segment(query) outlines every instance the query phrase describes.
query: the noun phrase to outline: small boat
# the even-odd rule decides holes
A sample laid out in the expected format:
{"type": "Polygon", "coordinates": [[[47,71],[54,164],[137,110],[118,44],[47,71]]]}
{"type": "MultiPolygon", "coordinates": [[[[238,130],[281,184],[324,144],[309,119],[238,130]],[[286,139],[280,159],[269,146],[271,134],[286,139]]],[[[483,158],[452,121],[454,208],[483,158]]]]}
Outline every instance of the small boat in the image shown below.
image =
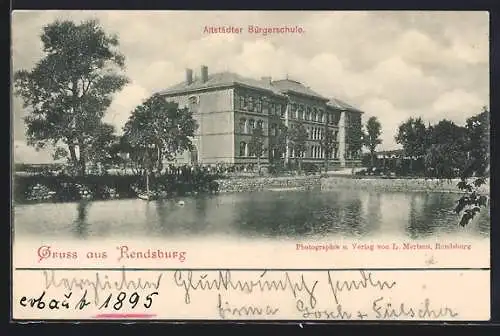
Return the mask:
{"type": "Polygon", "coordinates": [[[137,196],[140,199],[148,201],[157,199],[158,198],[156,194],[149,192],[151,193],[144,192],[142,193],[138,193],[137,196]]]}
{"type": "Polygon", "coordinates": [[[146,173],[146,191],[144,192],[137,193],[137,197],[140,199],[147,201],[153,200],[157,198],[157,195],[156,195],[149,190],[149,174],[146,173]]]}

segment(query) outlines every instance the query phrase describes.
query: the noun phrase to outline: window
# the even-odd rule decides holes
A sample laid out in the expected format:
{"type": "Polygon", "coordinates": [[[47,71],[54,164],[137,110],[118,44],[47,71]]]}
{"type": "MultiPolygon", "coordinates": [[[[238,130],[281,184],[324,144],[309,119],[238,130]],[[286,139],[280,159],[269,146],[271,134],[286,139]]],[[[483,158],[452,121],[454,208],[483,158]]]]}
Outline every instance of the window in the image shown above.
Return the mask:
{"type": "Polygon", "coordinates": [[[304,119],[304,105],[300,104],[302,105],[299,105],[298,112],[296,115],[296,118],[299,119],[304,119]]]}
{"type": "Polygon", "coordinates": [[[258,113],[262,113],[262,98],[257,98],[256,101],[256,110],[258,113]]]}
{"type": "Polygon", "coordinates": [[[248,110],[250,111],[254,111],[254,99],[253,97],[249,97],[248,100],[248,110]]]}
{"type": "Polygon", "coordinates": [[[291,119],[295,118],[295,116],[297,112],[297,103],[296,105],[295,103],[291,105],[290,113],[289,118],[291,119]]]}
{"type": "Polygon", "coordinates": [[[276,102],[275,109],[272,114],[273,115],[277,115],[281,112],[279,112],[281,109],[281,104],[277,103],[276,102]]]}
{"type": "Polygon", "coordinates": [[[271,135],[273,136],[277,136],[278,134],[277,124],[273,123],[271,126],[271,135]]]}
{"type": "Polygon", "coordinates": [[[315,108],[313,108],[313,111],[312,120],[316,122],[318,121],[318,116],[317,109],[315,108]]]}
{"type": "Polygon", "coordinates": [[[269,112],[269,102],[267,97],[263,97],[262,100],[262,111],[264,114],[268,114],[269,112]]]}
{"type": "Polygon", "coordinates": [[[244,99],[243,110],[247,110],[248,108],[249,102],[249,98],[245,96],[242,98],[244,99]]]}
{"type": "Polygon", "coordinates": [[[282,118],[286,117],[285,116],[286,110],[286,105],[282,105],[281,108],[281,109],[280,113],[282,118]]]}
{"type": "Polygon", "coordinates": [[[248,132],[246,133],[252,133],[254,128],[255,128],[255,121],[252,119],[251,118],[248,122],[248,132]]]}
{"type": "Polygon", "coordinates": [[[239,129],[241,133],[247,133],[246,126],[247,125],[246,120],[247,119],[244,118],[240,119],[239,128],[239,129]]]}
{"type": "Polygon", "coordinates": [[[247,144],[244,142],[240,142],[240,156],[245,157],[243,156],[247,156],[247,144]]]}
{"type": "Polygon", "coordinates": [[[306,120],[308,121],[311,120],[311,111],[310,107],[307,107],[307,109],[305,119],[306,120]]]}
{"type": "Polygon", "coordinates": [[[340,118],[340,112],[335,112],[333,113],[332,124],[337,125],[338,125],[340,118]]]}
{"type": "Polygon", "coordinates": [[[324,123],[325,123],[325,114],[323,110],[321,108],[319,111],[319,122],[324,123]]]}
{"type": "Polygon", "coordinates": [[[271,102],[270,105],[270,110],[269,114],[271,115],[275,114],[275,112],[276,106],[274,102],[271,102]]]}
{"type": "Polygon", "coordinates": [[[255,156],[255,155],[254,151],[253,146],[248,146],[248,156],[253,157],[251,156],[255,156]]]}
{"type": "Polygon", "coordinates": [[[263,121],[262,120],[258,120],[257,123],[257,128],[259,128],[263,129],[263,121]]]}
{"type": "Polygon", "coordinates": [[[245,108],[245,97],[243,96],[239,96],[239,109],[244,110],[245,108]]]}

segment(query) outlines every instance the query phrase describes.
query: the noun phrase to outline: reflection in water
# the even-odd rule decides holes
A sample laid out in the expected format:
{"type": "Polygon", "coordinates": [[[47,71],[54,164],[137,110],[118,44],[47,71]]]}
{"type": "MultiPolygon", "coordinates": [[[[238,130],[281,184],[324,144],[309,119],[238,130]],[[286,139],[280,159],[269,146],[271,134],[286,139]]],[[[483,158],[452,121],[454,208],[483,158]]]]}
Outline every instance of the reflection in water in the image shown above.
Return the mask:
{"type": "Polygon", "coordinates": [[[83,200],[78,203],[77,208],[77,217],[75,221],[75,230],[78,236],[82,237],[83,238],[88,236],[89,232],[89,225],[87,221],[87,216],[90,205],[90,202],[87,200],[83,200]]]}
{"type": "Polygon", "coordinates": [[[441,193],[379,193],[364,191],[336,190],[331,191],[279,192],[262,192],[189,197],[183,198],[184,206],[173,200],[146,202],[141,200],[85,201],[77,204],[77,219],[73,220],[75,203],[26,205],[15,206],[15,230],[17,236],[31,235],[55,237],[76,234],[81,238],[125,236],[140,237],[158,237],[228,235],[246,237],[272,237],[276,238],[297,237],[316,237],[333,235],[354,236],[400,235],[416,239],[439,233],[461,232],[472,235],[489,235],[489,213],[485,211],[467,228],[458,227],[458,217],[453,211],[458,195],[441,193]]]}

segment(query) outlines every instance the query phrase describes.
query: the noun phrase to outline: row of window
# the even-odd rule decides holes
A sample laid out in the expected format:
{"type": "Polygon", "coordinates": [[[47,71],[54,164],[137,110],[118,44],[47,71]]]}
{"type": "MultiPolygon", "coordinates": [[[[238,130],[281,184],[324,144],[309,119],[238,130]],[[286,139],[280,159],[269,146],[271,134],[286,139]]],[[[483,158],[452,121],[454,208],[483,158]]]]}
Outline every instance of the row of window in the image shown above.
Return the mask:
{"type": "Polygon", "coordinates": [[[324,130],[323,128],[315,127],[311,127],[313,128],[308,128],[309,139],[312,140],[319,140],[323,139],[324,135],[324,130]]]}
{"type": "MultiPolygon", "coordinates": [[[[309,147],[309,149],[306,153],[310,154],[306,157],[313,158],[320,158],[325,159],[325,151],[318,145],[314,145],[309,147]]],[[[252,146],[249,146],[249,144],[243,141],[241,141],[239,149],[239,157],[255,157],[255,154],[252,149],[252,146]]],[[[288,154],[290,158],[296,158],[296,152],[294,148],[288,148],[288,154]]],[[[338,159],[338,148],[334,148],[334,149],[330,155],[330,159],[338,159]]]]}
{"type": "MultiPolygon", "coordinates": [[[[252,134],[254,129],[259,127],[263,129],[265,134],[266,130],[265,129],[265,122],[262,120],[257,120],[251,119],[241,118],[239,125],[239,132],[243,134],[252,134]]],[[[308,127],[307,129],[309,136],[309,140],[323,140],[325,131],[322,127],[308,127]]],[[[270,125],[270,136],[278,136],[278,124],[274,123],[270,125]]],[[[337,138],[338,131],[334,132],[334,137],[337,138]]]]}
{"type": "MultiPolygon", "coordinates": [[[[274,115],[279,115],[284,118],[286,110],[286,104],[277,103],[272,101],[266,97],[259,97],[247,95],[239,95],[237,101],[238,109],[245,111],[274,115]]],[[[306,106],[303,104],[292,103],[290,107],[290,119],[303,120],[337,125],[340,118],[340,113],[326,113],[323,109],[315,107],[306,106]]]]}
{"type": "Polygon", "coordinates": [[[286,105],[271,101],[266,97],[259,97],[240,95],[238,98],[238,108],[241,110],[252,112],[267,114],[272,115],[279,115],[284,116],[286,107],[286,105]]]}
{"type": "Polygon", "coordinates": [[[257,128],[262,128],[265,134],[265,125],[263,120],[258,120],[242,118],[241,120],[240,118],[239,128],[239,132],[243,134],[252,134],[254,129],[257,128]]]}
{"type": "MultiPolygon", "coordinates": [[[[238,109],[246,111],[274,115],[279,115],[284,118],[286,110],[286,105],[271,101],[268,97],[259,97],[240,95],[238,98],[238,109]]],[[[326,113],[323,109],[315,107],[306,106],[303,104],[292,103],[290,107],[290,119],[303,120],[338,125],[340,118],[340,113],[326,113]]],[[[360,119],[360,115],[353,115],[347,114],[348,124],[355,123],[360,119]]],[[[194,105],[199,104],[199,97],[195,96],[188,97],[189,105],[194,105]]]]}
{"type": "Polygon", "coordinates": [[[326,122],[326,115],[323,109],[319,109],[315,107],[305,106],[301,104],[292,103],[290,110],[290,119],[304,120],[309,121],[319,122],[323,123],[326,122]]]}
{"type": "Polygon", "coordinates": [[[326,113],[323,109],[314,107],[305,106],[302,104],[298,104],[292,103],[290,110],[290,119],[303,120],[336,125],[339,123],[340,117],[340,113],[326,113]]]}

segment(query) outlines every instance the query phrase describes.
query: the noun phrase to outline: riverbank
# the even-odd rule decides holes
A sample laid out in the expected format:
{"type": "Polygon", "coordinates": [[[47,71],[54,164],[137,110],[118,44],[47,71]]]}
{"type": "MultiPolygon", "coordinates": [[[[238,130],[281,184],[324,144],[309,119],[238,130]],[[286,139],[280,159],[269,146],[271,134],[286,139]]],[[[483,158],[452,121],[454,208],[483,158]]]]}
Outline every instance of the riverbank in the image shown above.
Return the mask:
{"type": "MultiPolygon", "coordinates": [[[[360,178],[344,176],[334,176],[322,177],[316,176],[271,177],[237,178],[218,180],[219,186],[219,192],[244,192],[268,190],[273,191],[302,190],[318,189],[325,190],[350,189],[397,192],[434,192],[457,193],[464,193],[457,186],[459,180],[428,179],[418,178],[360,178]]],[[[489,183],[479,190],[484,193],[489,193],[489,183]]]]}
{"type": "MultiPolygon", "coordinates": [[[[218,178],[214,176],[185,180],[167,176],[157,179],[153,184],[153,191],[162,192],[171,196],[187,196],[192,194],[221,192],[226,193],[231,193],[265,191],[274,191],[279,192],[288,191],[325,190],[365,190],[379,192],[429,192],[464,193],[457,186],[459,180],[450,180],[411,178],[394,178],[339,176],[301,175],[303,176],[263,177],[236,177],[218,178]]],[[[142,178],[135,176],[97,176],[81,178],[33,176],[29,177],[15,177],[14,200],[19,203],[57,202],[74,201],[85,199],[100,200],[125,198],[136,198],[139,192],[144,189],[142,178]]],[[[480,192],[489,194],[489,182],[480,192]]]]}

